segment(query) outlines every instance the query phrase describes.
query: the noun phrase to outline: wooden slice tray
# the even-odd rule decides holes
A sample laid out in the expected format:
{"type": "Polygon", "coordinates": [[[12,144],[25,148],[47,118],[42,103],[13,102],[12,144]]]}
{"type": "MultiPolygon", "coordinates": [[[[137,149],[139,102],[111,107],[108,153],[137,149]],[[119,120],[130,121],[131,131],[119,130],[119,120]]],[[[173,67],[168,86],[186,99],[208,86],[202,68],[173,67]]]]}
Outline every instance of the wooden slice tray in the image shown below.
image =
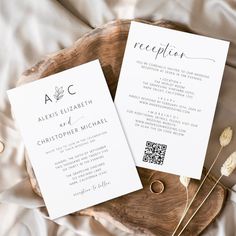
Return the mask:
{"type": "MultiPolygon", "coordinates": [[[[75,214],[83,214],[102,217],[114,224],[120,228],[135,235],[155,235],[166,236],[171,235],[180,218],[184,208],[186,199],[186,195],[184,187],[180,184],[178,176],[173,175],[160,172],[156,172],[152,177],[154,171],[142,168],[138,168],[144,189],[118,198],[98,205],[84,210],[75,214]],[[165,191],[159,195],[154,194],[149,191],[150,180],[159,179],[165,184],[165,191]]],[[[87,34],[74,43],[71,47],[49,55],[30,69],[26,71],[20,79],[18,84],[23,84],[32,81],[40,79],[47,76],[93,60],[99,58],[104,73],[113,98],[115,94],[118,79],[125,47],[130,24],[130,20],[119,20],[107,24],[92,31],[87,34]]],[[[198,235],[212,222],[222,209],[227,193],[226,189],[219,183],[210,197],[193,220],[189,225],[182,235],[198,235]]],[[[215,181],[209,176],[201,193],[191,208],[190,213],[194,211],[215,181]]],[[[147,23],[183,31],[188,31],[184,26],[165,21],[158,21],[156,22],[145,22],[147,23]]],[[[26,163],[32,186],[35,192],[40,195],[40,191],[31,166],[26,154],[26,163]]],[[[193,180],[190,185],[189,192],[191,199],[200,181],[193,180]]]]}

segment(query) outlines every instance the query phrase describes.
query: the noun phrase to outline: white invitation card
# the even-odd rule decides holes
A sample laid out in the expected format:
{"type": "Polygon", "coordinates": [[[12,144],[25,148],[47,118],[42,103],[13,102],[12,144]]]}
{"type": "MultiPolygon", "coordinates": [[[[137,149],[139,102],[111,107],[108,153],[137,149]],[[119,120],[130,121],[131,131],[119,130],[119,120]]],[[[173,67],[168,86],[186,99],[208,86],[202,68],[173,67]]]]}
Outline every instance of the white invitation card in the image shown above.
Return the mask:
{"type": "Polygon", "coordinates": [[[115,104],[128,140],[129,145],[137,166],[200,179],[214,115],[226,59],[229,43],[225,41],[164,28],[137,22],[132,22],[130,28],[115,99],[115,104]]]}
{"type": "Polygon", "coordinates": [[[47,208],[51,219],[59,217],[117,197],[142,188],[138,173],[123,131],[98,60],[96,60],[31,83],[9,90],[8,94],[14,115],[17,122],[24,141],[47,208]]]}

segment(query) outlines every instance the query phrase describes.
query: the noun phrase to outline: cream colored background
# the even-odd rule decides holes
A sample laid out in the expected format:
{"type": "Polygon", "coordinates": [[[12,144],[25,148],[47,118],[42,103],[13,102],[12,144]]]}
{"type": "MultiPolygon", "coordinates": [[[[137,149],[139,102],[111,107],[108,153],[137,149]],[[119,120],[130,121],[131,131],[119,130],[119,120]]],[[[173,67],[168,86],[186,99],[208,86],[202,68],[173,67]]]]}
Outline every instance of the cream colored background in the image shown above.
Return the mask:
{"type": "MultiPolygon", "coordinates": [[[[206,167],[210,164],[218,149],[218,137],[221,131],[225,126],[230,125],[236,130],[236,0],[141,0],[69,0],[65,1],[45,0],[0,0],[0,43],[1,47],[0,54],[0,138],[5,144],[5,150],[0,155],[0,236],[26,236],[30,235],[39,236],[50,235],[67,236],[71,235],[96,236],[129,235],[122,232],[106,222],[98,221],[89,217],[73,217],[69,216],[61,218],[55,223],[47,219],[43,202],[31,190],[26,173],[24,159],[24,148],[16,126],[12,119],[8,100],[6,94],[6,90],[15,86],[17,80],[22,72],[38,61],[47,54],[69,46],[85,33],[109,21],[119,18],[125,18],[168,19],[186,24],[197,33],[230,41],[231,43],[215,118],[207,156],[206,167]]],[[[223,212],[211,226],[205,231],[204,235],[225,236],[236,236],[236,192],[231,192],[223,212]]],[[[217,166],[214,170],[215,176],[219,175],[219,167],[227,155],[236,148],[236,138],[234,138],[230,147],[225,150],[217,166]]],[[[231,186],[236,183],[236,173],[229,180],[223,180],[226,185],[231,186]]]]}

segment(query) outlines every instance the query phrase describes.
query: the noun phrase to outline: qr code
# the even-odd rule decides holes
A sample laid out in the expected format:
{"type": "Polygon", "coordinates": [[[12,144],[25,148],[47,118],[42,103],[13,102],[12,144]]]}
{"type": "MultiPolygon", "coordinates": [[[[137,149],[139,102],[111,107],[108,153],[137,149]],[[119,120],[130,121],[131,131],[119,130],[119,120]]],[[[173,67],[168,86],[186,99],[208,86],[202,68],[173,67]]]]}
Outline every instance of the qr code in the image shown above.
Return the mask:
{"type": "Polygon", "coordinates": [[[149,141],[147,141],[146,144],[143,157],[143,161],[146,162],[161,165],[163,164],[167,148],[167,145],[163,144],[156,143],[149,141]]]}

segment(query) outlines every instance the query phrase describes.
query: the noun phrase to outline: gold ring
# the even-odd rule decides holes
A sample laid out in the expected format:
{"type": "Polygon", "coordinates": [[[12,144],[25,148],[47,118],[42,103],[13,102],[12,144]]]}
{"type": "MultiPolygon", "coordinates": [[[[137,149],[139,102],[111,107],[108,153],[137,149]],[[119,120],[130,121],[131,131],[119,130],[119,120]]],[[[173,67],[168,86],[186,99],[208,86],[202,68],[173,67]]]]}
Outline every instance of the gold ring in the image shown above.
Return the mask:
{"type": "Polygon", "coordinates": [[[150,191],[155,194],[161,194],[163,192],[165,187],[162,181],[158,180],[155,180],[151,182],[150,187],[150,191]]]}

